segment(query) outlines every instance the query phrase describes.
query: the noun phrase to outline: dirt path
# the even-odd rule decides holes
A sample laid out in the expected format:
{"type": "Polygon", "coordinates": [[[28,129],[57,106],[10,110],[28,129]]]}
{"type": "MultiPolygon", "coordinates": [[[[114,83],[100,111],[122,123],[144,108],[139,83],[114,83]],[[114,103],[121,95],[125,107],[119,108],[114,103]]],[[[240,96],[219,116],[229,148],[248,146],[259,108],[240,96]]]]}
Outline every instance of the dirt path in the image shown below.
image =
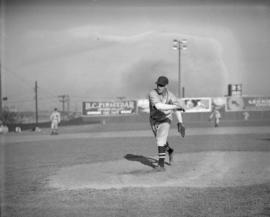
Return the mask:
{"type": "MultiPolygon", "coordinates": [[[[23,142],[38,141],[42,141],[46,140],[47,141],[68,139],[85,138],[120,138],[143,137],[151,137],[153,136],[151,131],[149,127],[149,130],[130,130],[126,131],[124,130],[120,131],[100,132],[78,133],[61,134],[54,136],[49,135],[49,132],[33,133],[12,134],[2,135],[0,138],[0,144],[16,143],[23,142]]],[[[239,134],[265,134],[270,133],[270,126],[262,126],[258,127],[233,127],[211,128],[191,128],[186,130],[186,136],[199,135],[225,135],[232,134],[230,135],[239,134]]],[[[170,136],[179,135],[175,128],[170,131],[170,136]]]]}
{"type": "Polygon", "coordinates": [[[175,156],[175,160],[173,166],[166,166],[166,172],[154,172],[150,165],[155,163],[155,158],[147,158],[140,156],[129,156],[129,158],[121,160],[90,164],[78,165],[60,169],[56,175],[50,177],[49,186],[62,189],[81,189],[85,188],[102,189],[132,187],[155,187],[159,186],[176,187],[228,187],[241,186],[266,183],[270,181],[270,152],[201,152],[199,153],[193,153],[179,154],[175,156]]]}

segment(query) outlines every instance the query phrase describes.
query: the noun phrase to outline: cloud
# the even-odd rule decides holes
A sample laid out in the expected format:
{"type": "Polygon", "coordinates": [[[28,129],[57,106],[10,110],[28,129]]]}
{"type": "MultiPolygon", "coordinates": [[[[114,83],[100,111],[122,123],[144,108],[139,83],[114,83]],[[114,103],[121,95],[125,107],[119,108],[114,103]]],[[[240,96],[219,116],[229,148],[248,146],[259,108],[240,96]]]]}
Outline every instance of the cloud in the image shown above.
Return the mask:
{"type": "Polygon", "coordinates": [[[129,41],[129,42],[142,40],[155,32],[151,31],[150,31],[133,34],[124,33],[122,34],[109,34],[105,33],[111,31],[108,31],[108,26],[104,26],[100,25],[96,26],[94,25],[90,25],[92,26],[85,26],[73,28],[70,29],[66,32],[73,38],[78,39],[91,39],[102,40],[118,42],[122,42],[129,41]],[[102,31],[106,29],[106,32],[102,32],[102,31]]]}
{"type": "Polygon", "coordinates": [[[55,88],[54,92],[62,93],[98,99],[97,98],[124,96],[131,98],[145,98],[150,90],[155,87],[155,81],[159,75],[165,75],[169,77],[170,81],[170,89],[177,94],[178,78],[178,52],[172,49],[172,39],[177,38],[184,38],[188,37],[188,49],[182,52],[182,84],[185,88],[186,96],[219,96],[223,95],[226,88],[226,75],[228,72],[223,61],[222,47],[219,41],[213,38],[162,32],[145,32],[141,34],[119,37],[119,35],[104,35],[98,40],[93,37],[83,37],[79,40],[67,41],[57,48],[57,46],[44,50],[38,56],[28,60],[21,69],[22,73],[27,73],[28,76],[37,77],[41,87],[49,83],[51,89],[55,88]]]}

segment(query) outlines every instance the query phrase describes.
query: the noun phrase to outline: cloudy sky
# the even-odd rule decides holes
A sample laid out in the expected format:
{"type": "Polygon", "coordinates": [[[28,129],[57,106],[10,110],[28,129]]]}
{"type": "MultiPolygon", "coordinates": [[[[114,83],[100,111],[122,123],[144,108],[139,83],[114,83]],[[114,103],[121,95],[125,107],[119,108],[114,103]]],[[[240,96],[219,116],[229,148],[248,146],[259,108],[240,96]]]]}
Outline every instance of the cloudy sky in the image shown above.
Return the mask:
{"type": "Polygon", "coordinates": [[[79,1],[2,0],[1,11],[1,58],[2,80],[2,95],[8,97],[7,105],[15,107],[19,110],[34,109],[34,82],[38,82],[39,109],[51,109],[56,106],[60,107],[59,95],[70,95],[71,107],[79,109],[82,101],[102,99],[115,99],[121,95],[131,99],[145,98],[147,94],[154,86],[154,82],[159,75],[167,75],[170,81],[170,89],[177,94],[178,66],[178,54],[177,50],[172,49],[173,39],[187,39],[187,49],[182,51],[181,60],[182,84],[185,88],[185,97],[203,97],[223,96],[227,94],[227,85],[241,83],[244,95],[270,95],[269,78],[270,60],[270,4],[265,1],[217,1],[207,0],[203,1],[195,0],[190,1],[172,0],[97,0],[79,1]]]}

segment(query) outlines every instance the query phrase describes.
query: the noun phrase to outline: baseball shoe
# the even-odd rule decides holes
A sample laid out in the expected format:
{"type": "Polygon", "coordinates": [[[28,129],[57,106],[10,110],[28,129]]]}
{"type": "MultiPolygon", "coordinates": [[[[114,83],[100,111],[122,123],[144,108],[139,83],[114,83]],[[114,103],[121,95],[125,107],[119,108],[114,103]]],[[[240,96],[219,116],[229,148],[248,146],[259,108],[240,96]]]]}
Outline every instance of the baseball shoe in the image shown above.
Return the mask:
{"type": "Polygon", "coordinates": [[[165,167],[158,166],[152,169],[154,170],[152,171],[157,172],[164,172],[165,171],[165,167]]]}
{"type": "Polygon", "coordinates": [[[168,151],[169,159],[169,165],[171,165],[173,161],[173,157],[174,151],[171,147],[168,151]]]}

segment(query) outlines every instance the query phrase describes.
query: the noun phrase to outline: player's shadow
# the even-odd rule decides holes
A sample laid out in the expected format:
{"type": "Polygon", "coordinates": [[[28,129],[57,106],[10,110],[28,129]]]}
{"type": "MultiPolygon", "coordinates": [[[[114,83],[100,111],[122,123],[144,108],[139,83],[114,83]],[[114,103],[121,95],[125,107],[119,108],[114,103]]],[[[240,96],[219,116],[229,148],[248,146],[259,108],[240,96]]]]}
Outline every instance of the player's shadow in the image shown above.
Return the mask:
{"type": "Polygon", "coordinates": [[[155,168],[158,161],[157,160],[153,158],[147,157],[140,155],[128,154],[124,156],[124,158],[130,161],[136,161],[141,163],[150,167],[155,168]]]}
{"type": "Polygon", "coordinates": [[[270,138],[263,138],[259,140],[270,141],[270,138]]]}

